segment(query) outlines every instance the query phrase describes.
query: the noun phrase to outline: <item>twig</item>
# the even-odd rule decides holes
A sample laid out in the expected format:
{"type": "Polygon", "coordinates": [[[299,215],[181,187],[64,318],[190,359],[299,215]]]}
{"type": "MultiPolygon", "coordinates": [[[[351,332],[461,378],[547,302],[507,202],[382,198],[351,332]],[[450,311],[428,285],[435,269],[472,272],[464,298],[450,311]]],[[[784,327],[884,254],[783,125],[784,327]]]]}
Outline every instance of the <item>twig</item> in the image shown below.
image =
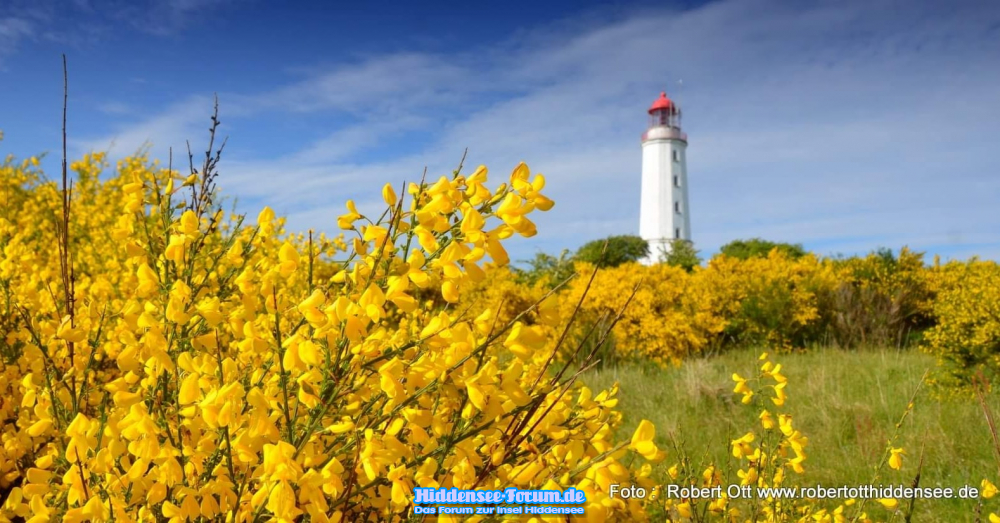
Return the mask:
{"type": "MultiPolygon", "coordinates": [[[[918,488],[924,462],[924,448],[922,447],[916,475],[913,480],[911,486],[914,489],[918,488]]],[[[916,496],[912,496],[909,501],[908,508],[904,516],[905,523],[911,523],[916,496]]]]}
{"type": "Polygon", "coordinates": [[[973,378],[973,385],[979,402],[983,410],[993,442],[993,449],[997,459],[998,469],[1000,469],[1000,438],[994,418],[987,404],[983,390],[986,388],[986,380],[980,369],[973,378]]]}
{"type": "MultiPolygon", "coordinates": [[[[68,99],[68,70],[66,54],[63,54],[64,90],[62,125],[62,170],[61,174],[62,212],[60,247],[60,262],[61,276],[65,298],[66,313],[69,317],[70,329],[75,328],[75,275],[73,271],[72,261],[69,250],[69,223],[71,207],[72,184],[67,186],[68,175],[67,162],[67,121],[68,99]]],[[[75,346],[74,342],[67,340],[70,370],[75,369],[75,346]]],[[[74,410],[78,408],[76,395],[75,374],[69,371],[71,383],[70,387],[74,410]]]]}

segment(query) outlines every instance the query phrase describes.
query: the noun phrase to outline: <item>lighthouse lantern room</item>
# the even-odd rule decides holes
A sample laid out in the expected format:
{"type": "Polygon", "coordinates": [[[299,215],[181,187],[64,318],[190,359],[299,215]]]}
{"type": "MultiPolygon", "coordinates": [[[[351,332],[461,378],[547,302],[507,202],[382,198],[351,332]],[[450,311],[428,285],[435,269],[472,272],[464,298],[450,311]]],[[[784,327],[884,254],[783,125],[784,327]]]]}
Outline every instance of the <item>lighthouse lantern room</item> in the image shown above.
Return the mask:
{"type": "Polygon", "coordinates": [[[644,262],[651,265],[670,249],[672,240],[690,241],[691,237],[686,162],[687,135],[681,131],[681,112],[676,103],[668,98],[665,92],[661,94],[648,110],[650,116],[649,125],[642,137],[642,160],[640,218],[640,236],[649,243],[650,253],[644,262]]]}

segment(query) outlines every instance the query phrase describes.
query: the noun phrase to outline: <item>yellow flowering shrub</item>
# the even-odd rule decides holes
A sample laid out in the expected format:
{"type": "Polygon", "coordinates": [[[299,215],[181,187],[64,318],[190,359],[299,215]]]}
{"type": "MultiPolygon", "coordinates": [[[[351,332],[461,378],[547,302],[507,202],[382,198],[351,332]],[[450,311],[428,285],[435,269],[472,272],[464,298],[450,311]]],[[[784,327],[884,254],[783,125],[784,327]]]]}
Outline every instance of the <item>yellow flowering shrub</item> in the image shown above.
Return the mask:
{"type": "Polygon", "coordinates": [[[560,306],[560,294],[552,291],[544,282],[528,285],[519,282],[515,273],[506,266],[497,266],[489,262],[485,267],[483,279],[461,288],[461,302],[474,307],[495,311],[497,322],[502,324],[518,320],[527,325],[534,326],[548,333],[553,332],[555,325],[559,323],[560,306]]]}
{"type": "Polygon", "coordinates": [[[527,306],[544,298],[544,304],[522,319],[523,323],[536,325],[550,347],[568,333],[568,340],[557,353],[564,362],[587,356],[606,327],[612,333],[596,358],[604,362],[632,358],[664,364],[678,364],[686,357],[711,354],[734,348],[767,347],[777,350],[802,349],[818,344],[833,344],[844,348],[912,346],[914,341],[938,357],[941,369],[933,381],[950,388],[969,384],[969,378],[981,369],[991,381],[1000,375],[1000,319],[1000,268],[995,262],[971,261],[925,266],[922,254],[903,248],[895,257],[886,251],[844,259],[819,259],[811,253],[794,259],[775,249],[768,256],[741,259],[720,255],[689,272],[664,264],[648,266],[631,263],[600,269],[577,261],[574,278],[552,292],[553,283],[543,278],[532,284],[523,283],[506,266],[492,267],[483,281],[463,288],[468,301],[502,309],[501,317],[508,322],[527,306]],[[560,324],[544,325],[537,316],[558,311],[560,324]]]}
{"type": "MultiPolygon", "coordinates": [[[[614,354],[605,354],[605,357],[643,358],[663,364],[680,362],[684,357],[700,354],[726,324],[718,312],[719,304],[682,269],[663,264],[647,267],[632,263],[595,271],[592,265],[580,263],[575,265],[578,275],[560,297],[561,316],[572,322],[573,340],[595,344],[598,336],[591,330],[596,326],[612,326],[614,354]],[[579,305],[580,312],[574,319],[573,311],[579,305]],[[615,322],[620,312],[622,317],[615,322]]],[[[565,350],[575,350],[575,346],[570,345],[565,350]]]]}
{"type": "MultiPolygon", "coordinates": [[[[607,345],[601,359],[638,358],[663,364],[677,364],[686,357],[716,352],[732,346],[762,345],[783,348],[802,348],[826,328],[821,312],[822,301],[836,288],[837,272],[831,264],[820,262],[811,254],[794,260],[775,250],[769,257],[744,260],[722,256],[715,258],[705,267],[697,267],[691,272],[665,264],[645,266],[634,263],[596,270],[590,264],[576,263],[576,276],[558,295],[559,308],[564,319],[558,330],[568,329],[575,344],[594,344],[602,327],[612,327],[612,339],[607,345]]],[[[506,296],[539,296],[545,289],[537,285],[532,289],[513,290],[513,277],[505,277],[506,296]]],[[[570,360],[579,345],[567,344],[559,354],[570,360]]]]}
{"type": "Polygon", "coordinates": [[[532,214],[554,205],[542,192],[545,179],[519,164],[505,184],[487,189],[487,168],[382,191],[386,207],[381,216],[364,216],[351,201],[337,223],[346,233],[336,238],[285,234],[282,220],[266,207],[252,224],[221,212],[211,158],[200,171],[183,175],[137,157],[122,161],[115,173],[100,179],[105,157],[96,153],[73,165],[76,183],[64,191],[44,178],[34,159],[18,163],[9,157],[0,169],[0,441],[0,521],[301,521],[403,520],[408,517],[413,487],[502,488],[577,488],[587,494],[587,520],[642,520],[641,504],[608,497],[609,484],[638,482],[649,470],[639,465],[659,453],[644,431],[629,441],[616,442],[616,390],[594,392],[576,383],[576,374],[549,373],[552,328],[560,323],[558,308],[531,295],[516,304],[532,310],[518,316],[490,300],[466,301],[468,290],[487,278],[486,263],[499,267],[509,262],[503,243],[513,235],[533,236],[532,214]]]}
{"type": "Polygon", "coordinates": [[[819,337],[818,333],[822,330],[820,298],[834,288],[838,277],[833,268],[810,254],[792,259],[775,248],[767,257],[753,257],[743,260],[725,256],[713,258],[706,269],[694,274],[714,293],[720,295],[722,301],[729,304],[725,312],[727,322],[724,334],[731,342],[788,348],[801,348],[819,337]]]}
{"type": "Polygon", "coordinates": [[[929,280],[929,272],[923,261],[923,256],[904,247],[896,257],[887,252],[873,252],[866,256],[829,261],[836,268],[838,284],[822,308],[826,313],[831,341],[842,347],[871,346],[902,346],[929,326],[933,296],[929,280]]]}
{"type": "MultiPolygon", "coordinates": [[[[646,266],[633,263],[595,270],[589,263],[575,263],[576,276],[552,295],[546,294],[556,284],[543,278],[532,284],[523,283],[506,267],[490,268],[488,279],[466,289],[469,299],[505,308],[504,318],[510,319],[527,305],[548,295],[547,303],[557,303],[563,322],[551,335],[553,343],[569,323],[571,341],[596,342],[597,336],[586,336],[614,323],[611,338],[600,357],[604,361],[622,358],[640,358],[663,364],[678,363],[687,356],[709,354],[734,347],[761,346],[790,349],[831,342],[843,347],[899,345],[930,326],[934,292],[929,282],[931,270],[923,266],[922,255],[903,249],[897,258],[874,253],[864,257],[822,260],[810,254],[793,259],[776,249],[767,256],[741,259],[720,255],[689,272],[664,264],[646,266]]],[[[577,347],[569,343],[559,355],[564,359],[571,358],[577,347]]]]}
{"type": "Polygon", "coordinates": [[[989,382],[1000,378],[1000,267],[996,262],[973,259],[967,262],[952,262],[945,264],[937,264],[929,271],[930,285],[935,295],[931,306],[934,324],[924,335],[924,350],[936,356],[939,364],[939,371],[933,378],[936,384],[952,389],[969,389],[973,377],[980,371],[989,382]]]}

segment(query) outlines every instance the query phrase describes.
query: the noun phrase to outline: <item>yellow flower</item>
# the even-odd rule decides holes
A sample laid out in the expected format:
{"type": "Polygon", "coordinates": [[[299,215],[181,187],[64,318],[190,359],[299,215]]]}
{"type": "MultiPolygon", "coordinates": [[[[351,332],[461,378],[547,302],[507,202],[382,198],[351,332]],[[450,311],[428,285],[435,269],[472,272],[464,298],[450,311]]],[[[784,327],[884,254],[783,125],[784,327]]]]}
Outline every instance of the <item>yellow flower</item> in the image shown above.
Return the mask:
{"type": "Polygon", "coordinates": [[[738,470],[737,474],[741,479],[740,485],[755,485],[757,482],[759,477],[756,467],[751,466],[747,471],[743,471],[742,469],[738,470]]]}
{"type": "Polygon", "coordinates": [[[181,232],[189,237],[193,237],[196,236],[199,230],[199,220],[196,213],[192,210],[188,209],[182,215],[179,223],[181,232]]]}
{"type": "Polygon", "coordinates": [[[187,405],[195,402],[199,400],[201,395],[201,391],[198,383],[199,377],[198,373],[193,373],[184,378],[179,393],[178,400],[181,405],[187,405]]]}
{"type": "Polygon", "coordinates": [[[878,499],[879,503],[880,503],[886,508],[890,510],[895,510],[898,506],[898,501],[893,498],[885,498],[881,499],[878,499]]]}
{"type": "Polygon", "coordinates": [[[747,384],[747,380],[743,378],[738,374],[734,373],[731,378],[736,382],[736,386],[733,390],[734,393],[746,394],[752,391],[747,384]]]}
{"type": "Polygon", "coordinates": [[[458,302],[459,298],[459,290],[457,284],[452,280],[445,280],[442,284],[441,291],[442,295],[448,302],[453,303],[458,302]]]}
{"type": "Polygon", "coordinates": [[[279,267],[279,271],[282,276],[287,277],[296,271],[299,263],[299,254],[295,247],[290,242],[285,242],[279,250],[279,259],[280,263],[279,267]]]}
{"type": "Polygon", "coordinates": [[[655,460],[660,458],[660,452],[653,441],[655,437],[655,428],[652,423],[644,419],[639,424],[633,435],[630,446],[634,450],[648,460],[655,460]]]}
{"type": "Polygon", "coordinates": [[[150,268],[148,264],[144,263],[139,266],[137,273],[139,284],[136,290],[137,297],[147,297],[159,287],[158,275],[150,268]]]}
{"type": "Polygon", "coordinates": [[[354,228],[353,222],[354,222],[363,217],[358,211],[353,200],[347,200],[346,206],[349,212],[346,214],[339,216],[337,221],[338,225],[341,229],[350,229],[354,228]]]}
{"type": "Polygon", "coordinates": [[[529,360],[534,352],[542,348],[546,340],[541,329],[536,326],[528,326],[520,322],[516,322],[510,332],[504,343],[505,346],[515,355],[525,361],[529,360]]]}
{"type": "Polygon", "coordinates": [[[56,337],[71,343],[80,343],[86,340],[87,333],[82,328],[76,327],[71,327],[70,316],[65,316],[59,327],[56,337]]]}
{"type": "Polygon", "coordinates": [[[763,428],[767,430],[774,428],[775,424],[774,420],[771,415],[767,410],[763,410],[759,416],[759,418],[761,421],[763,428]]]}
{"type": "Polygon", "coordinates": [[[981,483],[981,497],[988,499],[993,497],[997,495],[998,491],[997,487],[991,482],[987,479],[983,479],[981,483]]]}
{"type": "Polygon", "coordinates": [[[785,385],[786,387],[786,382],[781,382],[774,386],[775,396],[771,401],[777,406],[783,406],[787,398],[787,397],[784,391],[785,385]]]}
{"type": "Polygon", "coordinates": [[[169,260],[179,264],[183,263],[185,254],[185,238],[183,235],[173,234],[169,238],[169,243],[165,250],[165,257],[169,260]]]}
{"type": "Polygon", "coordinates": [[[779,414],[779,427],[782,433],[786,436],[792,436],[794,430],[792,424],[792,416],[783,414],[779,414]]]}
{"type": "Polygon", "coordinates": [[[742,458],[750,455],[753,453],[753,449],[750,444],[755,440],[755,435],[751,432],[749,432],[742,437],[731,442],[732,448],[732,453],[735,458],[742,458]]]}
{"type": "Polygon", "coordinates": [[[719,515],[723,514],[728,500],[724,497],[713,500],[708,506],[708,510],[714,514],[719,515]]]}
{"type": "Polygon", "coordinates": [[[37,421],[28,428],[27,432],[29,436],[34,437],[39,437],[50,429],[53,425],[53,420],[46,418],[44,418],[37,421]]]}
{"type": "Polygon", "coordinates": [[[890,457],[888,461],[889,466],[893,469],[898,470],[902,468],[903,461],[902,457],[905,453],[904,449],[900,448],[892,448],[890,451],[890,457]]]}
{"type": "Polygon", "coordinates": [[[401,466],[391,467],[387,475],[387,479],[391,482],[391,502],[397,505],[406,505],[413,489],[412,484],[408,477],[406,467],[401,466]]]}
{"type": "Polygon", "coordinates": [[[384,186],[382,190],[382,196],[385,203],[389,206],[395,206],[397,201],[397,197],[395,192],[391,184],[387,183],[384,186]]]}
{"type": "Polygon", "coordinates": [[[787,378],[781,374],[782,364],[776,364],[772,370],[767,374],[778,383],[783,383],[787,381],[787,378]]]}

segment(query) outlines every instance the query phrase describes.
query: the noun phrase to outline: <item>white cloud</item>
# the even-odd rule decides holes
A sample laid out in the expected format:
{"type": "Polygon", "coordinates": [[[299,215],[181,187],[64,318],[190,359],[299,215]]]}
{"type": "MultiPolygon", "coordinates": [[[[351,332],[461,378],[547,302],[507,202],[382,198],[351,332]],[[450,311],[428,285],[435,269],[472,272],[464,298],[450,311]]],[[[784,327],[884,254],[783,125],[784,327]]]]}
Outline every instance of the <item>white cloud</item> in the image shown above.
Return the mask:
{"type": "Polygon", "coordinates": [[[114,115],[124,115],[132,113],[132,110],[130,106],[124,103],[115,101],[111,101],[103,103],[98,106],[98,110],[104,113],[114,115]]]}
{"type": "MultiPolygon", "coordinates": [[[[999,9],[882,3],[798,4],[729,0],[686,11],[646,10],[608,22],[527,29],[510,42],[453,56],[412,53],[373,56],[343,64],[267,93],[241,93],[237,102],[248,121],[327,113],[348,115],[351,123],[307,137],[299,152],[262,159],[237,158],[228,164],[225,184],[242,197],[271,201],[306,229],[309,219],[336,216],[347,198],[369,199],[384,182],[417,178],[425,165],[434,177],[451,170],[465,146],[470,148],[468,164],[486,163],[501,180],[519,160],[546,174],[557,207],[539,219],[539,237],[513,247],[525,253],[541,248],[553,251],[605,235],[637,231],[639,183],[639,137],[645,124],[644,110],[659,91],[685,79],[680,97],[690,138],[689,161],[694,237],[700,250],[711,253],[723,242],[748,235],[800,242],[820,250],[864,251],[878,245],[946,247],[957,254],[971,244],[1000,246],[1000,217],[990,211],[1000,195],[999,159],[991,150],[1000,107],[994,88],[1000,83],[999,9]],[[425,131],[428,143],[405,148],[413,131],[425,131]]],[[[130,141],[152,138],[159,144],[189,132],[206,111],[184,112],[182,106],[121,132],[130,141]]]]}
{"type": "Polygon", "coordinates": [[[0,71],[3,71],[4,60],[16,50],[22,41],[32,36],[34,29],[33,25],[28,19],[19,17],[11,16],[4,17],[0,16],[0,71]]]}
{"type": "Polygon", "coordinates": [[[485,87],[465,67],[443,57],[416,53],[403,53],[368,58],[336,67],[258,98],[258,103],[263,107],[274,107],[301,112],[324,110],[340,111],[367,117],[375,115],[404,114],[467,101],[473,91],[485,87]]]}
{"type": "Polygon", "coordinates": [[[134,154],[138,151],[147,150],[152,158],[159,159],[166,164],[169,152],[172,147],[174,167],[188,164],[187,144],[189,140],[196,162],[204,153],[204,144],[208,137],[209,117],[212,113],[213,99],[207,96],[195,95],[171,105],[164,111],[150,118],[136,122],[122,123],[117,126],[117,130],[105,136],[89,138],[69,139],[69,145],[72,149],[71,157],[91,151],[106,151],[114,158],[120,158],[134,154]]]}
{"type": "Polygon", "coordinates": [[[295,165],[314,165],[341,162],[360,151],[373,148],[383,144],[385,140],[392,140],[401,134],[432,124],[428,119],[406,114],[402,114],[391,119],[375,120],[368,119],[363,122],[340,129],[309,144],[304,148],[274,163],[289,163],[295,165]]]}
{"type": "Polygon", "coordinates": [[[196,26],[200,28],[227,7],[249,0],[101,0],[97,2],[86,0],[55,1],[51,0],[3,0],[0,4],[0,72],[3,66],[3,60],[19,50],[20,44],[27,39],[57,43],[66,50],[88,46],[122,32],[123,27],[160,36],[172,36],[196,26]]]}
{"type": "Polygon", "coordinates": [[[82,10],[101,13],[103,16],[102,23],[111,26],[127,25],[136,30],[160,36],[170,36],[191,28],[194,24],[202,28],[205,23],[211,23],[212,16],[218,16],[223,8],[239,3],[245,0],[103,0],[99,9],[84,1],[77,6],[82,10]]]}

